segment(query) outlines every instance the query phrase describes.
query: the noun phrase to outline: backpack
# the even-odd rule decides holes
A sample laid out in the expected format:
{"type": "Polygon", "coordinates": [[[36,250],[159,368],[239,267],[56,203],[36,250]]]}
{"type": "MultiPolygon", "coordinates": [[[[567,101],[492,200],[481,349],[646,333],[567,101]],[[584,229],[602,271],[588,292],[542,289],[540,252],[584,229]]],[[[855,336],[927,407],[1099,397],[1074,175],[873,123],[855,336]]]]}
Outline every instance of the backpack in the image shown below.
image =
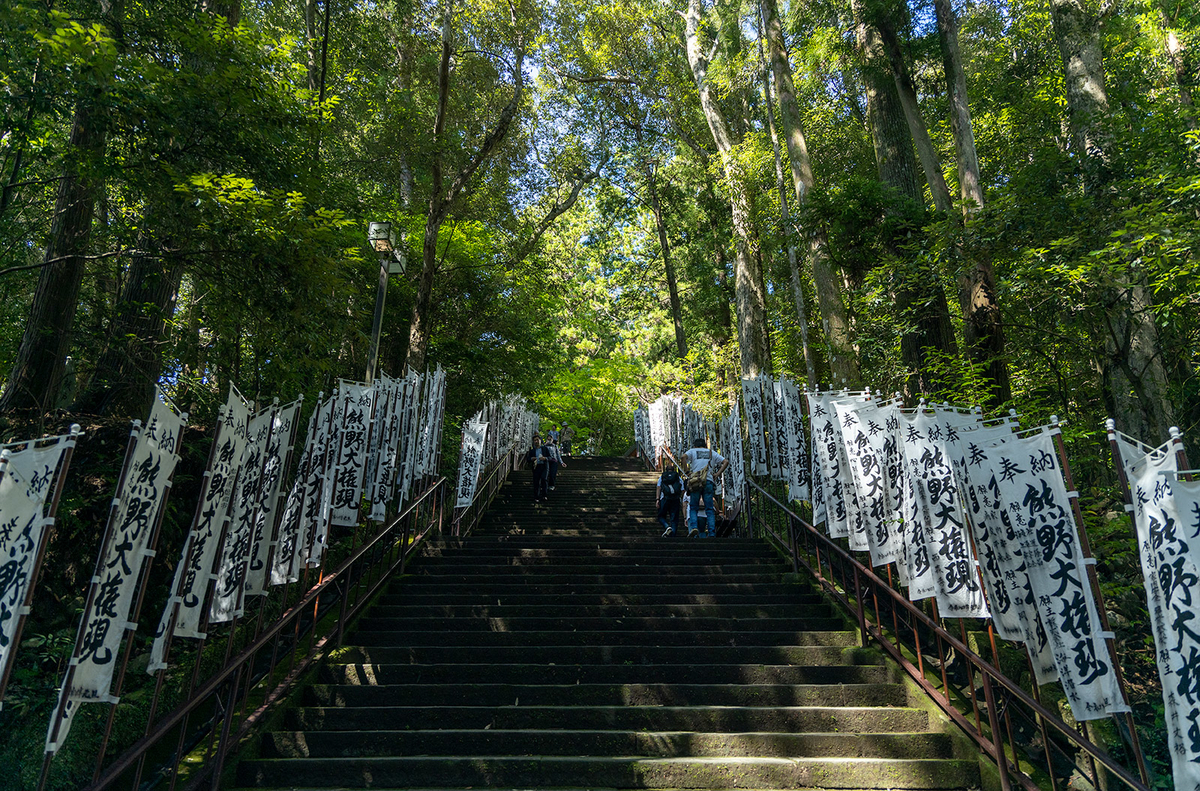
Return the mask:
{"type": "Polygon", "coordinates": [[[710,464],[700,470],[691,472],[687,475],[686,483],[688,491],[693,492],[702,491],[705,484],[707,482],[710,464]]]}
{"type": "Polygon", "coordinates": [[[672,469],[663,473],[661,485],[662,494],[666,497],[671,498],[679,497],[682,493],[682,482],[678,473],[672,469]]]}

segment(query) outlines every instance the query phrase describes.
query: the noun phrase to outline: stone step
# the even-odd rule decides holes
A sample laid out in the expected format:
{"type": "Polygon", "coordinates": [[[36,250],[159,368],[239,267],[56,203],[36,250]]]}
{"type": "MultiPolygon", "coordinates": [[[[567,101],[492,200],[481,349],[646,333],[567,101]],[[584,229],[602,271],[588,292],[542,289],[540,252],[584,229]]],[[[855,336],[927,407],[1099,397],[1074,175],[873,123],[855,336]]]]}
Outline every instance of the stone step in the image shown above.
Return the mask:
{"type": "Polygon", "coordinates": [[[422,731],[371,730],[367,731],[277,731],[264,736],[263,757],[354,757],[400,755],[490,755],[522,754],[530,750],[539,755],[638,755],[652,757],[733,757],[766,756],[786,758],[803,757],[953,758],[951,738],[941,733],[719,733],[691,732],[521,730],[517,731],[442,730],[422,731]]]}
{"type": "MultiPolygon", "coordinates": [[[[512,604],[441,605],[408,603],[404,604],[379,604],[370,609],[371,618],[404,618],[408,617],[453,619],[524,618],[536,619],[569,617],[575,619],[645,617],[772,619],[793,617],[802,610],[794,603],[763,605],[697,604],[585,605],[572,601],[553,603],[531,604],[512,604]]],[[[833,618],[833,608],[824,602],[805,605],[802,611],[806,618],[833,618]]]]}
{"type": "Polygon", "coordinates": [[[754,788],[830,788],[947,789],[978,785],[978,767],[974,761],[931,759],[731,757],[667,758],[527,755],[514,756],[411,757],[262,759],[242,762],[236,775],[240,784],[254,786],[287,784],[302,776],[307,783],[369,789],[383,785],[427,785],[431,787],[508,785],[532,787],[555,786],[604,786],[612,788],[693,788],[697,789],[754,788]]]}
{"type": "MultiPolygon", "coordinates": [[[[663,584],[685,584],[707,589],[728,584],[780,583],[780,573],[721,573],[717,572],[673,573],[647,567],[643,569],[616,568],[600,573],[565,573],[561,569],[541,571],[511,568],[502,573],[504,585],[512,585],[518,580],[541,584],[632,585],[644,583],[648,580],[661,580],[663,584]]],[[[486,575],[465,573],[426,573],[414,572],[411,576],[439,582],[491,586],[494,578],[486,575]]]]}
{"type": "Polygon", "coordinates": [[[363,684],[313,684],[306,688],[304,698],[305,705],[346,707],[379,706],[552,706],[556,705],[585,706],[627,705],[718,706],[889,706],[905,704],[903,687],[887,683],[885,674],[878,683],[862,683],[851,674],[842,681],[831,680],[812,683],[756,683],[753,678],[744,683],[610,683],[568,682],[531,685],[527,682],[491,683],[449,682],[436,675],[429,679],[415,678],[411,684],[387,683],[373,686],[368,675],[362,678],[363,684]]]}
{"type": "Polygon", "coordinates": [[[430,562],[413,563],[407,572],[415,576],[467,576],[474,575],[492,578],[504,575],[531,578],[569,574],[574,576],[639,575],[678,577],[723,577],[745,575],[772,575],[776,578],[790,569],[783,561],[771,561],[714,563],[711,559],[699,559],[692,562],[674,558],[663,558],[634,562],[615,560],[605,563],[590,559],[586,562],[548,562],[495,563],[467,560],[456,562],[440,559],[430,562]]]}
{"type": "Polygon", "coordinates": [[[720,602],[729,596],[754,596],[755,591],[762,591],[764,596],[786,596],[809,593],[812,589],[808,585],[777,582],[756,584],[744,583],[726,583],[719,586],[698,586],[693,583],[640,581],[636,583],[616,584],[585,581],[548,583],[534,580],[511,581],[504,579],[489,581],[485,587],[478,584],[452,586],[431,577],[407,576],[402,579],[402,584],[394,585],[395,590],[403,593],[389,592],[384,594],[380,601],[392,602],[394,597],[471,595],[488,599],[496,596],[515,595],[606,597],[610,600],[622,601],[630,597],[656,596],[679,602],[696,601],[698,597],[711,597],[702,601],[720,602]]]}
{"type": "Polygon", "coordinates": [[[718,592],[702,593],[631,593],[603,592],[585,593],[562,586],[549,587],[544,593],[535,593],[536,586],[521,585],[503,593],[488,591],[450,593],[440,588],[433,590],[427,585],[420,593],[416,584],[397,588],[403,592],[383,594],[378,600],[377,607],[398,606],[440,606],[445,607],[486,606],[491,604],[540,606],[550,603],[561,603],[562,594],[571,595],[568,605],[580,607],[660,606],[666,608],[697,606],[728,606],[733,607],[785,605],[791,607],[807,607],[827,604],[821,594],[800,592],[797,585],[795,594],[784,586],[785,593],[756,595],[718,592]],[[498,603],[497,596],[502,596],[498,603]]]}
{"type": "MultiPolygon", "coordinates": [[[[697,659],[695,646],[645,646],[560,646],[554,645],[460,646],[408,645],[400,647],[376,647],[350,646],[335,652],[333,661],[342,664],[397,664],[484,663],[505,664],[521,662],[551,664],[614,664],[688,666],[697,659]]],[[[746,646],[712,645],[703,648],[703,658],[710,663],[825,665],[859,664],[858,649],[838,646],[746,646]]]]}
{"type": "Polygon", "coordinates": [[[601,631],[578,631],[574,630],[541,632],[485,631],[381,631],[361,630],[352,638],[355,644],[363,646],[402,646],[409,645],[518,646],[527,645],[642,646],[651,638],[654,645],[702,647],[712,645],[751,646],[848,646],[857,644],[858,638],[854,632],[840,630],[818,631],[760,631],[692,632],[680,623],[675,630],[655,630],[650,637],[644,629],[632,631],[605,630],[601,631]]]}
{"type": "Polygon", "coordinates": [[[298,707],[287,710],[284,727],[291,730],[368,730],[383,727],[392,730],[448,729],[503,730],[555,729],[578,730],[625,730],[731,732],[754,731],[806,733],[811,732],[909,732],[929,730],[929,714],[921,709],[898,706],[872,707],[836,706],[682,706],[660,705],[632,706],[506,706],[422,706],[298,707]]]}
{"type": "Polygon", "coordinates": [[[618,617],[502,617],[449,619],[441,617],[377,617],[369,614],[361,620],[359,628],[363,631],[434,631],[440,629],[462,632],[523,632],[542,633],[558,631],[571,632],[594,632],[640,630],[680,629],[686,620],[688,628],[711,633],[737,632],[834,631],[845,624],[839,617],[761,617],[757,618],[711,617],[673,618],[669,616],[653,617],[632,616],[618,617]]]}

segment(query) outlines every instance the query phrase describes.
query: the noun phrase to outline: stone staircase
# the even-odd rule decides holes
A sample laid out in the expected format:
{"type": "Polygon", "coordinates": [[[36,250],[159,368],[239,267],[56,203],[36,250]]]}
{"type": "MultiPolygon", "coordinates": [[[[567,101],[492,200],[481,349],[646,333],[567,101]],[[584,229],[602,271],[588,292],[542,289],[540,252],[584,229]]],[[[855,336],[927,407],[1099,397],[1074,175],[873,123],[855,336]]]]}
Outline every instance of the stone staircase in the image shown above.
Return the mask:
{"type": "Polygon", "coordinates": [[[653,476],[623,459],[570,459],[547,503],[532,504],[527,471],[514,474],[476,534],[456,545],[431,546],[368,612],[344,649],[329,660],[277,725],[236,768],[236,786],[274,789],[393,788],[615,789],[970,788],[981,784],[977,755],[964,752],[944,721],[900,682],[899,672],[858,648],[855,633],[810,584],[783,581],[789,567],[763,541],[746,539],[661,539],[653,511],[653,476]]]}

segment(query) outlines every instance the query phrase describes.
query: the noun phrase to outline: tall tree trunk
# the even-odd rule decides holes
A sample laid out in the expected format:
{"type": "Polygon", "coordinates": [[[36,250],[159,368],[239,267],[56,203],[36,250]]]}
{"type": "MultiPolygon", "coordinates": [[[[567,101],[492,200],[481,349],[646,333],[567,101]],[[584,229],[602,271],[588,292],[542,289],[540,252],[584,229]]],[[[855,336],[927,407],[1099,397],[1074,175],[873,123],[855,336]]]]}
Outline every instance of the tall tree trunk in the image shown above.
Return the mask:
{"type": "Polygon", "coordinates": [[[755,376],[770,368],[766,336],[766,302],[754,244],[753,220],[745,177],[732,153],[732,146],[727,123],[707,79],[709,56],[702,50],[699,38],[700,0],[689,0],[686,22],[686,53],[699,93],[702,110],[719,152],[728,187],[734,231],[735,251],[735,301],[742,372],[743,376],[755,376]]]}
{"type": "MultiPolygon", "coordinates": [[[[675,333],[678,356],[683,360],[687,355],[687,346],[682,319],[682,314],[674,264],[671,258],[670,249],[665,222],[663,216],[656,184],[656,175],[654,167],[647,158],[643,158],[641,164],[647,183],[647,187],[655,220],[668,288],[669,297],[675,333]]],[[[638,129],[637,136],[639,144],[641,144],[641,133],[638,129]]]]}
{"type": "Polygon", "coordinates": [[[1064,67],[1066,97],[1073,144],[1076,152],[1083,157],[1089,157],[1107,163],[1110,157],[1111,137],[1108,125],[1110,111],[1107,97],[1098,18],[1085,7],[1083,0],[1050,0],[1052,23],[1064,67]]]}
{"type": "MultiPolygon", "coordinates": [[[[775,0],[761,0],[763,22],[780,109],[780,117],[791,170],[793,186],[798,206],[803,208],[807,194],[815,183],[783,34],[775,0]]],[[[823,235],[811,231],[805,234],[808,240],[808,259],[811,267],[825,339],[829,349],[829,364],[834,381],[856,386],[861,382],[856,353],[851,340],[850,327],[842,297],[840,280],[827,255],[823,235]]]]}
{"type": "Polygon", "coordinates": [[[96,414],[112,414],[136,417],[146,413],[153,402],[154,390],[162,371],[161,349],[167,343],[167,329],[174,314],[182,268],[180,259],[166,260],[156,253],[164,249],[144,234],[140,250],[133,255],[116,307],[116,315],[109,334],[109,341],[100,359],[90,385],[74,407],[81,411],[96,414]]]}
{"type": "Polygon", "coordinates": [[[449,94],[450,61],[452,52],[452,9],[448,3],[444,16],[441,57],[439,65],[437,110],[434,127],[434,151],[430,167],[431,189],[427,219],[423,238],[422,269],[410,320],[407,365],[410,371],[423,370],[432,327],[431,316],[433,281],[437,265],[437,245],[439,231],[454,205],[475,174],[503,141],[519,109],[524,87],[523,65],[526,54],[525,40],[519,40],[512,68],[513,95],[475,153],[446,189],[442,148],[445,144],[444,135],[449,94]]]}
{"type": "Polygon", "coordinates": [[[943,173],[940,159],[920,110],[916,89],[905,59],[895,27],[889,21],[881,20],[877,26],[891,67],[898,98],[912,137],[916,145],[917,154],[928,183],[935,208],[939,211],[948,212],[952,209],[952,200],[943,173]]]}
{"type": "Polygon", "coordinates": [[[1160,3],[1159,7],[1164,39],[1164,48],[1172,65],[1177,87],[1183,119],[1188,129],[1195,132],[1199,126],[1197,121],[1192,93],[1192,87],[1194,82],[1193,69],[1190,64],[1186,48],[1181,41],[1175,27],[1172,7],[1167,3],[1160,3]]]}
{"type": "MultiPolygon", "coordinates": [[[[850,0],[855,20],[857,42],[863,61],[863,75],[867,96],[868,118],[881,181],[901,194],[918,203],[923,203],[921,189],[917,180],[912,140],[894,80],[889,77],[884,45],[878,29],[866,21],[862,0],[850,0]]],[[[897,272],[896,303],[899,314],[908,326],[901,339],[901,359],[909,373],[906,388],[908,396],[940,390],[939,384],[930,377],[929,349],[948,356],[957,355],[956,343],[944,290],[937,272],[926,266],[910,271],[897,272]]],[[[900,251],[894,251],[897,260],[903,255],[900,251]]]]}
{"type": "MultiPolygon", "coordinates": [[[[990,259],[984,251],[965,249],[959,244],[959,253],[972,258],[971,265],[963,267],[958,279],[959,300],[964,319],[964,341],[969,361],[982,368],[989,383],[991,406],[997,406],[1011,400],[1011,386],[1005,356],[1005,342],[1002,318],[997,298],[995,274],[990,259]]],[[[961,207],[967,220],[984,205],[979,162],[975,146],[965,76],[958,41],[958,25],[950,0],[935,0],[935,11],[951,113],[951,124],[955,147],[961,207]]]]}
{"type": "Polygon", "coordinates": [[[85,267],[97,190],[101,188],[90,171],[103,151],[106,139],[103,113],[99,107],[99,96],[90,96],[77,103],[70,136],[68,161],[58,186],[49,240],[25,330],[0,403],[0,412],[19,410],[47,411],[55,406],[64,374],[66,358],[71,346],[72,328],[85,267]]]}
{"type": "MultiPolygon", "coordinates": [[[[1144,275],[1135,267],[1129,282],[1107,282],[1102,291],[1103,310],[1098,320],[1104,353],[1101,364],[1103,387],[1119,429],[1152,444],[1162,441],[1174,419],[1174,407],[1169,398],[1167,373],[1162,359],[1160,343],[1151,312],[1151,302],[1144,275]]],[[[1104,184],[1111,143],[1110,121],[1098,21],[1078,0],[1051,0],[1052,23],[1064,66],[1068,115],[1076,155],[1089,164],[1085,168],[1085,188],[1099,191],[1104,184]]]]}

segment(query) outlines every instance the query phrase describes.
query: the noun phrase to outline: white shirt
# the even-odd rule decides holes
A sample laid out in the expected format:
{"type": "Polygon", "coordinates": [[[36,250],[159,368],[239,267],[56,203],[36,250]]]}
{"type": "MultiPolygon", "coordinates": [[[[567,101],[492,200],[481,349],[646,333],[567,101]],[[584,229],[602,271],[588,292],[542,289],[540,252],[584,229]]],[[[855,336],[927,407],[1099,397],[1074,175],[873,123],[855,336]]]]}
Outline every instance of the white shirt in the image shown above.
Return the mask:
{"type": "Polygon", "coordinates": [[[698,472],[713,464],[718,467],[727,460],[718,453],[708,448],[691,448],[684,454],[688,461],[688,467],[691,472],[698,472]]]}

